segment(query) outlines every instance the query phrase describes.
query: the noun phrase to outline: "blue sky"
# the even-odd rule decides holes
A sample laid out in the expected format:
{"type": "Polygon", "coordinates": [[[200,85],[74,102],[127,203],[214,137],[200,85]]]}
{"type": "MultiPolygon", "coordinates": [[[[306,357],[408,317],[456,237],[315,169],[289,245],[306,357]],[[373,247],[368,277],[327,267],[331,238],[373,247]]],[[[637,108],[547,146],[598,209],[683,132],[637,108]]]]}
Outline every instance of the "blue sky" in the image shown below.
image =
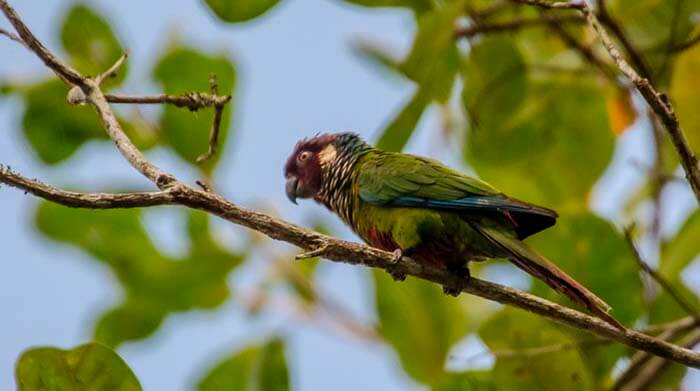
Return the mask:
{"type": "MultiPolygon", "coordinates": [[[[411,16],[407,11],[364,9],[329,0],[288,0],[263,17],[248,24],[232,26],[216,21],[197,0],[124,2],[96,0],[86,2],[108,18],[130,55],[130,77],[123,91],[134,95],[159,91],[148,81],[148,73],[163,45],[175,38],[204,50],[224,51],[237,63],[238,83],[234,100],[233,137],[216,175],[221,193],[245,205],[269,205],[288,219],[304,224],[310,215],[330,216],[308,201],[295,208],[285,200],[281,167],[296,140],[319,131],[354,130],[372,139],[391,116],[410,96],[414,86],[369,66],[352,53],[351,42],[359,36],[381,41],[400,53],[409,47],[414,28],[411,16]]],[[[252,322],[233,300],[214,311],[197,311],[171,316],[153,337],[143,343],[127,344],[119,350],[148,390],[188,390],[203,369],[246,344],[276,332],[286,338],[294,384],[299,390],[421,389],[404,375],[392,351],[385,346],[359,341],[306,322],[271,313],[252,322]]],[[[34,231],[31,219],[35,200],[15,190],[0,189],[0,248],[0,305],[4,314],[0,336],[0,389],[12,389],[14,360],[23,349],[36,345],[73,346],[88,340],[95,314],[120,300],[121,292],[109,270],[75,249],[40,239],[34,231]]],[[[0,161],[31,177],[38,177],[54,184],[76,184],[85,189],[99,189],[110,183],[146,185],[143,179],[127,165],[109,143],[87,145],[67,163],[57,168],[44,167],[33,155],[19,128],[20,101],[13,98],[0,100],[0,161]]],[[[620,206],[608,201],[638,181],[640,175],[626,166],[630,158],[649,162],[651,152],[644,148],[648,136],[642,126],[625,134],[613,164],[594,193],[593,202],[599,213],[614,218],[620,206]]],[[[355,267],[323,263],[317,279],[322,290],[363,319],[372,320],[372,292],[364,270],[355,267]]],[[[11,2],[36,34],[52,49],[58,49],[58,23],[72,0],[27,0],[11,2]]],[[[38,60],[15,43],[0,38],[0,78],[27,80],[49,73],[38,60]]],[[[178,248],[179,216],[176,210],[161,210],[148,214],[147,223],[164,249],[178,248]]],[[[425,118],[409,149],[428,154],[436,152],[432,131],[438,126],[435,114],[425,118]]],[[[676,201],[666,228],[671,231],[694,204],[684,191],[667,195],[676,201]]],[[[192,170],[164,151],[156,151],[149,156],[165,168],[191,181],[192,170]]],[[[245,277],[231,277],[231,285],[245,284],[245,277]]],[[[221,226],[225,237],[235,236],[237,231],[221,226]]],[[[443,153],[435,157],[454,162],[455,157],[443,153]]],[[[340,229],[342,237],[354,238],[346,229],[340,229]]],[[[263,267],[264,258],[247,268],[263,267]]]]}

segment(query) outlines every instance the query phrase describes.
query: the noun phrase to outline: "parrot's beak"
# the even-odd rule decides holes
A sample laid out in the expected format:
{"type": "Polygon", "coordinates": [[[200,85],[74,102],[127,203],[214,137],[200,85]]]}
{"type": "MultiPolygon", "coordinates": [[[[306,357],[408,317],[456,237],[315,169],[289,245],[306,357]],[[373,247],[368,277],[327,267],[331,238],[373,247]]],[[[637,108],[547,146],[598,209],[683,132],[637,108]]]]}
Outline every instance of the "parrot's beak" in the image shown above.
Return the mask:
{"type": "Polygon", "coordinates": [[[287,179],[285,188],[286,192],[288,198],[292,203],[297,204],[297,194],[298,178],[294,177],[295,176],[291,176],[287,179]]]}

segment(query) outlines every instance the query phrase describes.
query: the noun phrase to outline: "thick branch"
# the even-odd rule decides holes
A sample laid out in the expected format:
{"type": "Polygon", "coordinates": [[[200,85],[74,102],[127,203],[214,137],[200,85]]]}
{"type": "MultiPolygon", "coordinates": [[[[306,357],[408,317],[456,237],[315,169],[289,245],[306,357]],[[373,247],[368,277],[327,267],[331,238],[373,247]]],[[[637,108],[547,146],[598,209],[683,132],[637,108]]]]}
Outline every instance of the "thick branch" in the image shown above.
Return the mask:
{"type": "Polygon", "coordinates": [[[39,197],[68,207],[96,209],[131,208],[146,207],[173,204],[175,199],[169,191],[124,193],[119,194],[111,193],[83,193],[68,191],[46,184],[37,180],[28,179],[14,172],[10,168],[0,165],[0,183],[20,189],[39,197]]]}

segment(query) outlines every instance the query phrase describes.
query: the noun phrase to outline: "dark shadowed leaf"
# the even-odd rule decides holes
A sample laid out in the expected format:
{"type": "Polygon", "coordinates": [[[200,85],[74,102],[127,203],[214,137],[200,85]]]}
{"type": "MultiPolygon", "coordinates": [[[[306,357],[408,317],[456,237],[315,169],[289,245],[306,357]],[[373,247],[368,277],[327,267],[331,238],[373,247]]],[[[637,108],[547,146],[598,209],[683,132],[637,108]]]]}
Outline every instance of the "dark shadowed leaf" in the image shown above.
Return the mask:
{"type": "MultiPolygon", "coordinates": [[[[162,85],[165,93],[172,94],[182,94],[195,91],[209,91],[209,75],[213,74],[217,76],[220,95],[232,95],[235,81],[234,67],[229,59],[222,55],[212,56],[202,53],[190,48],[176,48],[167,52],[158,62],[154,70],[154,76],[162,85]]],[[[183,109],[168,105],[164,109],[161,119],[161,125],[163,141],[171,145],[177,154],[187,161],[193,163],[199,155],[207,151],[210,130],[213,122],[214,112],[213,108],[202,109],[195,114],[183,109]]],[[[230,121],[232,102],[229,102],[224,110],[220,129],[219,148],[216,155],[205,163],[201,167],[208,172],[212,170],[218,160],[224,153],[230,121]]]]}
{"type": "Polygon", "coordinates": [[[529,313],[511,308],[505,308],[495,315],[480,328],[479,336],[496,356],[496,361],[492,376],[497,390],[523,390],[554,391],[593,390],[591,377],[577,349],[567,349],[547,354],[498,356],[499,351],[515,351],[532,348],[564,344],[576,342],[556,327],[554,323],[529,313]]]}
{"type": "MultiPolygon", "coordinates": [[[[566,77],[562,76],[545,80],[534,80],[529,83],[526,96],[516,110],[505,112],[499,108],[501,102],[492,100],[493,107],[486,107],[483,102],[478,104],[476,125],[471,127],[466,142],[466,158],[482,178],[506,193],[528,201],[548,206],[559,211],[585,209],[589,191],[608,164],[614,148],[614,136],[609,127],[607,110],[605,104],[605,90],[594,81],[583,77],[566,77]]],[[[502,97],[504,102],[511,102],[511,98],[502,97]]],[[[519,94],[513,88],[510,93],[519,94]]]]}
{"type": "Polygon", "coordinates": [[[88,210],[77,210],[45,202],[39,206],[36,218],[37,226],[41,233],[52,239],[77,246],[111,268],[125,291],[125,301],[102,316],[96,325],[95,339],[113,347],[127,340],[142,339],[154,332],[164,318],[172,312],[200,308],[213,308],[224,302],[229,294],[226,275],[242,261],[242,254],[232,254],[213,241],[208,223],[208,216],[200,212],[190,212],[188,218],[190,252],[182,259],[165,256],[155,247],[143,226],[139,209],[111,210],[98,213],[88,210]]]}
{"type": "Polygon", "coordinates": [[[43,347],[33,348],[22,353],[16,365],[16,380],[19,391],[68,391],[79,390],[102,391],[138,391],[142,389],[135,375],[127,365],[117,354],[107,347],[96,343],[89,343],[70,350],[66,350],[50,347],[43,347]]]}
{"type": "Polygon", "coordinates": [[[415,379],[426,384],[432,384],[440,379],[448,352],[454,343],[468,332],[465,312],[458,299],[444,295],[440,287],[428,282],[409,277],[405,282],[397,283],[385,272],[376,270],[373,272],[375,283],[375,297],[381,332],[397,352],[404,369],[415,379]]]}
{"type": "Polygon", "coordinates": [[[394,151],[399,152],[403,149],[413,133],[425,109],[429,103],[429,99],[422,90],[418,90],[407,104],[401,110],[383,131],[377,143],[377,147],[387,151],[394,151]]]}
{"type": "MultiPolygon", "coordinates": [[[[23,132],[39,159],[48,164],[58,164],[73,155],[83,144],[91,140],[106,140],[107,136],[98,117],[92,108],[88,106],[76,106],[68,104],[66,100],[67,88],[61,81],[54,79],[23,88],[17,90],[23,94],[26,104],[22,119],[23,132]]],[[[120,123],[125,131],[140,148],[147,148],[153,145],[155,140],[147,134],[137,129],[127,120],[119,118],[120,123]]]]}
{"type": "Polygon", "coordinates": [[[257,17],[263,14],[275,6],[281,0],[203,0],[217,17],[226,22],[233,23],[246,21],[257,17]]]}
{"type": "Polygon", "coordinates": [[[284,391],[289,390],[289,379],[287,365],[284,352],[284,343],[277,338],[263,345],[250,347],[217,364],[199,381],[198,391],[284,391]]]}
{"type": "MultiPolygon", "coordinates": [[[[94,76],[106,71],[124,52],[117,38],[104,18],[85,5],[77,4],[70,9],[64,19],[61,30],[61,41],[70,59],[71,64],[84,74],[94,76]]],[[[116,77],[105,82],[103,86],[115,86],[121,83],[126,75],[128,64],[124,63],[120,68],[116,77]]]]}

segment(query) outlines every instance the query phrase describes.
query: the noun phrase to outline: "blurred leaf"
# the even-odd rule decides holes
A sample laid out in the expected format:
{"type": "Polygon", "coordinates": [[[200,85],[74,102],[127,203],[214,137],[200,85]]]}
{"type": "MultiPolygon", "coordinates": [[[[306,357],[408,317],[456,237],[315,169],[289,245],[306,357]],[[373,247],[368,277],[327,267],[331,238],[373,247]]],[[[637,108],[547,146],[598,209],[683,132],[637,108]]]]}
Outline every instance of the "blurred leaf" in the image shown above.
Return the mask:
{"type": "Polygon", "coordinates": [[[660,273],[667,278],[677,278],[680,274],[700,253],[700,247],[698,244],[698,238],[700,238],[700,210],[695,210],[687,219],[674,238],[669,241],[664,243],[662,249],[659,270],[660,273]]]}
{"type": "MultiPolygon", "coordinates": [[[[536,390],[540,391],[581,390],[593,390],[589,373],[579,353],[575,348],[547,354],[497,356],[492,376],[497,390],[536,390]]],[[[575,342],[564,333],[558,330],[552,322],[520,310],[506,307],[484,324],[479,331],[481,338],[491,351],[514,351],[531,348],[563,344],[570,344],[575,342]]]]}
{"type": "Polygon", "coordinates": [[[457,0],[445,5],[441,8],[420,16],[418,20],[417,32],[409,55],[400,66],[403,73],[418,84],[427,98],[436,100],[444,103],[449,98],[460,63],[460,56],[458,52],[454,35],[456,19],[464,13],[464,4],[463,0],[457,0]]]}
{"type": "Polygon", "coordinates": [[[618,24],[623,26],[630,41],[638,48],[656,48],[645,53],[647,60],[654,69],[658,69],[666,57],[666,49],[670,43],[677,44],[687,40],[694,26],[693,14],[700,12],[700,1],[696,0],[611,0],[608,5],[611,14],[618,24]]]}
{"type": "Polygon", "coordinates": [[[501,126],[511,118],[503,113],[516,113],[527,93],[527,85],[526,66],[523,58],[512,39],[501,37],[486,37],[472,47],[463,69],[464,87],[462,97],[464,105],[472,123],[478,132],[481,128],[489,129],[501,126]]]}
{"type": "Polygon", "coordinates": [[[217,17],[226,22],[233,23],[246,21],[257,17],[263,14],[278,4],[280,0],[203,0],[214,13],[217,17]]]}
{"type": "MultiPolygon", "coordinates": [[[[67,88],[62,82],[57,79],[53,79],[16,90],[25,98],[25,110],[22,117],[23,133],[41,161],[48,164],[58,164],[71,156],[85,143],[91,140],[106,140],[107,136],[99,119],[92,108],[88,106],[76,106],[68,104],[66,100],[67,88]]],[[[147,148],[153,145],[154,140],[146,134],[142,134],[128,121],[122,118],[118,118],[124,130],[140,148],[147,148]]]]}
{"type": "Polygon", "coordinates": [[[429,102],[428,98],[422,90],[418,90],[407,104],[388,125],[383,131],[377,143],[377,147],[386,151],[391,151],[400,152],[405,146],[415,130],[422,115],[429,102]]]}
{"type": "Polygon", "coordinates": [[[677,56],[673,71],[670,88],[670,95],[679,121],[683,129],[692,149],[696,151],[700,150],[700,110],[697,109],[697,102],[700,101],[700,78],[698,78],[697,71],[700,67],[700,45],[696,45],[677,56]]]}
{"type": "MultiPolygon", "coordinates": [[[[61,31],[61,41],[70,59],[71,64],[75,66],[81,73],[93,76],[105,72],[125,52],[106,20],[87,6],[82,4],[76,4],[68,12],[63,21],[61,31]]],[[[127,72],[127,66],[125,62],[120,68],[115,78],[105,81],[103,87],[118,86],[124,79],[127,72]]]]}
{"type": "MultiPolygon", "coordinates": [[[[527,87],[527,95],[516,110],[508,111],[503,109],[503,105],[514,104],[516,98],[501,98],[502,102],[491,99],[484,102],[479,101],[477,126],[471,128],[466,141],[466,159],[482,178],[506,193],[525,200],[557,209],[561,212],[568,210],[585,210],[588,193],[611,159],[614,146],[614,136],[610,130],[607,112],[604,101],[605,90],[592,81],[576,76],[533,81],[527,87]]],[[[518,94],[516,87],[508,90],[513,94],[518,94]]],[[[489,90],[496,88],[490,85],[489,90]]]]}
{"type": "MultiPolygon", "coordinates": [[[[658,294],[651,304],[649,314],[649,320],[650,324],[657,324],[664,323],[676,320],[682,317],[688,316],[688,314],[667,291],[657,286],[658,294]]],[[[700,302],[694,292],[688,288],[680,278],[674,278],[667,281],[674,287],[677,294],[681,295],[686,302],[695,308],[700,308],[700,302]]]]}
{"type": "Polygon", "coordinates": [[[498,390],[493,377],[493,371],[489,370],[483,370],[479,371],[469,371],[458,373],[449,373],[438,386],[432,388],[433,391],[494,391],[498,390]]]}
{"type": "Polygon", "coordinates": [[[434,4],[432,0],[345,0],[346,2],[368,7],[399,7],[411,9],[417,13],[421,13],[430,10],[434,4]]]}
{"type": "Polygon", "coordinates": [[[465,312],[458,299],[444,295],[439,287],[428,282],[409,277],[405,282],[397,283],[385,272],[374,269],[375,297],[381,333],[397,352],[402,365],[413,378],[425,384],[433,384],[444,374],[443,369],[448,352],[454,343],[468,332],[465,312]]]}
{"type": "Polygon", "coordinates": [[[353,50],[362,58],[387,70],[401,74],[401,60],[392,55],[388,50],[373,42],[365,40],[358,40],[353,42],[353,50]]]}
{"type": "Polygon", "coordinates": [[[289,379],[287,365],[284,353],[284,345],[281,340],[275,339],[261,346],[250,347],[219,363],[206,374],[204,378],[199,381],[198,390],[203,391],[282,391],[289,390],[289,379]]]}
{"type": "Polygon", "coordinates": [[[59,391],[85,390],[96,391],[138,391],[142,389],[135,375],[123,360],[114,352],[105,346],[95,343],[89,343],[70,350],[66,350],[50,347],[43,347],[33,348],[22,353],[16,365],[16,378],[18,389],[22,391],[42,391],[46,390],[59,391]]]}
{"type": "Polygon", "coordinates": [[[619,136],[623,133],[634,123],[637,114],[633,106],[630,93],[628,89],[616,88],[613,94],[609,94],[606,100],[610,123],[610,127],[615,135],[619,136]]]}
{"type": "MultiPolygon", "coordinates": [[[[226,56],[210,56],[189,48],[175,48],[166,53],[158,62],[154,70],[154,77],[162,84],[165,94],[182,94],[194,91],[209,91],[209,75],[213,74],[217,77],[220,95],[232,95],[235,82],[235,75],[234,66],[226,56]]],[[[209,134],[213,123],[214,112],[213,108],[202,109],[196,114],[168,104],[164,109],[161,119],[161,125],[163,141],[171,145],[177,154],[190,163],[194,163],[199,155],[207,151],[208,147],[209,134]]],[[[215,156],[200,166],[206,172],[211,172],[219,159],[224,154],[230,122],[232,102],[229,102],[223,112],[220,131],[219,148],[215,156]]]]}
{"type": "MultiPolygon", "coordinates": [[[[641,315],[643,308],[643,286],[639,276],[639,268],[622,236],[610,223],[590,213],[561,216],[555,226],[535,236],[528,241],[563,270],[611,305],[613,309],[612,315],[625,324],[631,324],[641,315]]],[[[534,293],[571,306],[570,301],[542,283],[537,283],[534,289],[534,293]]]]}
{"type": "Polygon", "coordinates": [[[126,298],[122,304],[103,315],[96,326],[95,339],[108,345],[115,346],[125,341],[145,338],[155,331],[164,318],[172,312],[200,308],[213,308],[221,304],[228,298],[229,292],[226,277],[229,272],[241,263],[243,255],[230,253],[214,242],[207,222],[209,217],[201,212],[190,212],[188,216],[189,236],[191,243],[189,254],[181,259],[171,258],[160,253],[150,239],[141,222],[141,213],[138,209],[102,211],[98,214],[90,210],[72,209],[43,201],[37,210],[36,223],[40,232],[51,239],[75,245],[110,267],[125,290],[126,298]]]}

